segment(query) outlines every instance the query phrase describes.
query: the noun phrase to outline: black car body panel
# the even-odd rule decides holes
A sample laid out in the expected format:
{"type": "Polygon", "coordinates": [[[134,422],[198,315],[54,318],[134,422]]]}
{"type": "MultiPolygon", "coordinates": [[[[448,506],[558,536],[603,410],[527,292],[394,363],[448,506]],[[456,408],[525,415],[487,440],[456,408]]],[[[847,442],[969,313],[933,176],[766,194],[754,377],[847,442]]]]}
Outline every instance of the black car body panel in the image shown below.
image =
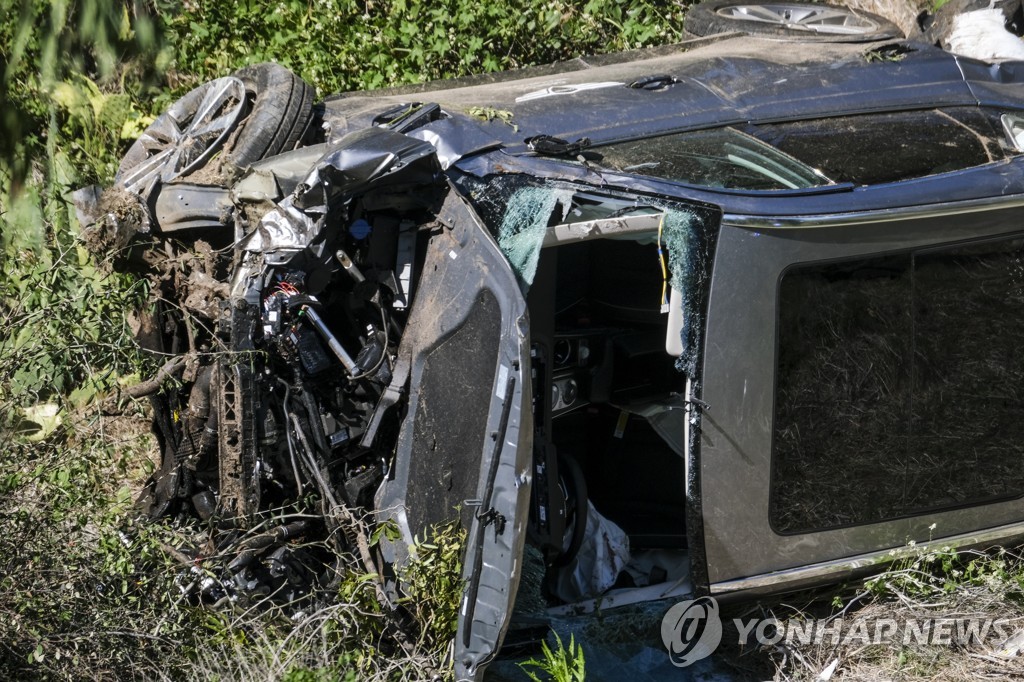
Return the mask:
{"type": "Polygon", "coordinates": [[[745,38],[679,54],[537,78],[452,89],[442,88],[426,92],[418,87],[414,97],[392,94],[327,101],[327,117],[346,116],[351,127],[366,124],[388,104],[372,104],[377,98],[388,102],[435,101],[452,114],[480,106],[510,112],[517,129],[498,121],[486,123],[487,130],[513,154],[527,151],[521,140],[540,134],[569,139],[586,136],[594,143],[650,137],[669,132],[745,123],[785,121],[849,114],[979,104],[979,95],[985,95],[984,104],[1012,108],[1021,106],[1010,83],[1015,82],[1016,64],[983,64],[914,43],[899,43],[908,50],[891,61],[869,59],[870,49],[823,46],[812,55],[804,45],[745,38]],[[627,87],[631,83],[650,74],[666,74],[679,81],[655,90],[627,87]]]}

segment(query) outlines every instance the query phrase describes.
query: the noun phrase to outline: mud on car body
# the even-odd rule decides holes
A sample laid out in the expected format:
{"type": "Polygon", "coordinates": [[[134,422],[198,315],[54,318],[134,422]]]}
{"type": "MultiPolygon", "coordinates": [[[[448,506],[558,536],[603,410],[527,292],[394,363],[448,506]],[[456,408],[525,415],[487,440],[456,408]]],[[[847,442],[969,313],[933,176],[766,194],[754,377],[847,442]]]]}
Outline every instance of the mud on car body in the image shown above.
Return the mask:
{"type": "MultiPolygon", "coordinates": [[[[221,580],[194,585],[199,598],[213,600],[249,591],[297,604],[323,586],[335,555],[355,553],[370,573],[404,564],[411,544],[438,524],[456,519],[468,532],[454,661],[459,678],[478,678],[497,652],[516,610],[543,617],[694,594],[736,596],[782,591],[850,576],[912,538],[960,546],[1012,540],[1024,530],[1020,385],[1024,385],[1024,186],[1022,64],[984,64],[907,41],[804,45],[742,37],[463,81],[330,98],[314,107],[305,84],[279,66],[257,65],[189,94],[151,127],[126,157],[114,186],[101,195],[89,243],[152,275],[160,302],[148,320],[152,347],[170,355],[181,382],[153,398],[164,463],[139,502],[152,517],[183,512],[214,520],[226,560],[221,580]],[[398,539],[371,550],[356,526],[367,512],[398,529],[398,539]],[[316,554],[293,549],[288,538],[312,534],[330,538],[334,550],[316,554]],[[532,563],[542,577],[519,591],[520,579],[532,563]],[[319,513],[286,514],[312,498],[319,513]]],[[[386,581],[378,587],[383,601],[401,587],[386,581]]]]}

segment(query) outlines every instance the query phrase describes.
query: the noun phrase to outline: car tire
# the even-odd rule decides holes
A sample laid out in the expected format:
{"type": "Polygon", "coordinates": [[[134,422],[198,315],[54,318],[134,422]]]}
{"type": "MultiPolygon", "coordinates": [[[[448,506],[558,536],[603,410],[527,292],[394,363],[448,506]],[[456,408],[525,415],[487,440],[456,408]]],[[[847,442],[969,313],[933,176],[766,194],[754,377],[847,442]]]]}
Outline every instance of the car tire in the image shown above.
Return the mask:
{"type": "Polygon", "coordinates": [[[302,138],[312,118],[313,89],[288,69],[272,62],[244,67],[230,76],[205,83],[189,92],[174,103],[146,129],[124,156],[115,179],[116,184],[144,198],[148,197],[157,183],[187,177],[201,184],[226,186],[257,161],[294,148],[302,138]],[[216,164],[208,163],[216,157],[216,164]]]}
{"type": "Polygon", "coordinates": [[[894,24],[881,16],[852,8],[807,2],[750,2],[742,0],[707,0],[691,7],[685,16],[684,25],[686,31],[700,37],[723,33],[734,32],[784,39],[818,42],[866,42],[904,37],[903,32],[894,24]]]}
{"type": "Polygon", "coordinates": [[[313,89],[290,70],[274,63],[262,63],[245,67],[232,74],[245,84],[247,94],[253,97],[252,107],[228,155],[227,161],[243,171],[256,161],[293,149],[302,138],[311,119],[313,98],[313,89]]]}

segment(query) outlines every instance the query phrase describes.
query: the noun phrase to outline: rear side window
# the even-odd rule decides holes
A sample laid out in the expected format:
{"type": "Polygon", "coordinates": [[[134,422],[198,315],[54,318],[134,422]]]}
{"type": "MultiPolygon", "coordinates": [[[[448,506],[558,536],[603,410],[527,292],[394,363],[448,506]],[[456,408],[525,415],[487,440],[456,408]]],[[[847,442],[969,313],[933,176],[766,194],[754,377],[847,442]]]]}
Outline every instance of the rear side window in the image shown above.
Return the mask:
{"type": "Polygon", "coordinates": [[[1022,460],[1024,387],[1024,240],[1019,239],[845,262],[802,266],[788,270],[780,283],[770,520],[779,533],[796,533],[875,522],[925,512],[1016,497],[1024,494],[1024,464],[1022,460]]]}

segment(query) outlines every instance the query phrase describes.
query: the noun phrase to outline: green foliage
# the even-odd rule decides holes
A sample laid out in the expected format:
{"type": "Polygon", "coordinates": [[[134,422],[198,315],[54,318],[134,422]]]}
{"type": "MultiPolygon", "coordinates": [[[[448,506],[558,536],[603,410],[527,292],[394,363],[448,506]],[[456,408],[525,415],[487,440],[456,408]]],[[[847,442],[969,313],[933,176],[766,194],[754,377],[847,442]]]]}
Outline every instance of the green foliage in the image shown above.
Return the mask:
{"type": "Polygon", "coordinates": [[[124,316],[145,301],[145,285],[121,275],[107,275],[77,243],[78,225],[67,193],[83,184],[111,179],[126,140],[137,135],[146,118],[130,95],[111,89],[115,75],[128,73],[118,57],[144,54],[155,43],[153,23],[144,16],[131,17],[125,5],[111,0],[54,1],[26,0],[20,3],[1,0],[8,21],[0,25],[0,52],[4,56],[0,86],[0,305],[0,405],[6,418],[0,427],[11,427],[15,408],[59,403],[63,410],[70,403],[81,405],[98,392],[109,389],[120,377],[137,371],[143,366],[124,316]]]}
{"type": "Polygon", "coordinates": [[[401,579],[405,596],[402,600],[403,605],[409,610],[419,627],[421,644],[431,651],[439,652],[448,648],[456,635],[458,616],[464,585],[462,574],[466,534],[458,520],[435,528],[427,538],[416,543],[411,552],[412,559],[402,572],[401,579]]]}
{"type": "Polygon", "coordinates": [[[75,144],[88,134],[87,153],[102,150],[101,166],[108,171],[104,176],[90,165],[74,167],[89,181],[109,178],[109,164],[121,155],[118,144],[102,147],[103,141],[120,140],[124,119],[132,114],[132,103],[116,96],[104,115],[101,107],[85,118],[80,103],[84,96],[99,99],[96,80],[111,86],[128,73],[127,62],[135,72],[135,82],[142,83],[144,75],[151,74],[159,55],[156,23],[144,13],[129,14],[130,5],[114,0],[0,0],[0,8],[5,19],[0,26],[0,177],[7,192],[16,192],[33,166],[40,166],[50,182],[57,182],[53,166],[57,152],[76,156],[75,144]]]}
{"type": "Polygon", "coordinates": [[[491,107],[471,107],[468,111],[469,115],[488,121],[498,120],[512,127],[514,131],[518,132],[518,127],[513,121],[513,114],[511,111],[501,110],[491,107]]]}
{"type": "Polygon", "coordinates": [[[980,588],[1015,598],[1024,597],[1024,563],[1001,547],[988,552],[960,552],[949,546],[918,545],[911,541],[903,552],[892,552],[897,558],[889,569],[864,583],[869,592],[879,597],[900,596],[924,599],[942,595],[949,595],[966,588],[980,588]]]}
{"type": "MultiPolygon", "coordinates": [[[[146,298],[146,284],[121,275],[103,274],[81,246],[76,245],[70,226],[46,229],[46,223],[14,223],[4,220],[3,259],[0,263],[0,325],[0,372],[7,379],[0,383],[0,404],[9,409],[54,401],[82,404],[98,392],[110,389],[120,377],[138,372],[144,363],[132,338],[125,313],[138,308],[146,298]],[[18,244],[40,240],[51,248],[33,249],[18,244]]],[[[30,192],[18,199],[29,204],[35,198],[30,192]]]]}
{"type": "Polygon", "coordinates": [[[682,7],[644,0],[592,0],[582,3],[559,0],[496,0],[484,3],[461,0],[385,0],[365,2],[353,0],[214,0],[206,2],[184,2],[189,11],[166,17],[177,47],[176,76],[186,86],[225,74],[241,64],[272,60],[292,68],[322,93],[380,87],[534,65],[585,54],[602,53],[675,41],[682,38],[682,7]]]}
{"type": "Polygon", "coordinates": [[[582,647],[576,644],[572,635],[566,648],[557,633],[553,633],[555,638],[555,649],[550,648],[546,641],[542,642],[542,656],[540,660],[533,658],[518,664],[532,682],[583,682],[585,678],[585,662],[582,647]],[[538,673],[546,675],[543,680],[538,673]],[[526,670],[531,667],[535,670],[526,670]]]}
{"type": "Polygon", "coordinates": [[[115,175],[120,159],[120,151],[138,137],[154,117],[141,111],[130,95],[124,92],[104,93],[95,82],[83,74],[73,73],[52,88],[51,97],[58,108],[63,151],[69,158],[70,165],[77,171],[74,175],[78,184],[109,181],[115,175]]]}
{"type": "Polygon", "coordinates": [[[173,582],[175,570],[170,570],[160,550],[166,531],[158,526],[138,526],[123,519],[139,476],[138,455],[150,445],[146,436],[136,434],[121,442],[99,437],[115,422],[96,413],[75,412],[49,437],[32,443],[0,430],[0,553],[0,677],[7,679],[71,679],[91,670],[94,676],[120,680],[189,640],[189,617],[172,611],[177,592],[173,582]]]}

